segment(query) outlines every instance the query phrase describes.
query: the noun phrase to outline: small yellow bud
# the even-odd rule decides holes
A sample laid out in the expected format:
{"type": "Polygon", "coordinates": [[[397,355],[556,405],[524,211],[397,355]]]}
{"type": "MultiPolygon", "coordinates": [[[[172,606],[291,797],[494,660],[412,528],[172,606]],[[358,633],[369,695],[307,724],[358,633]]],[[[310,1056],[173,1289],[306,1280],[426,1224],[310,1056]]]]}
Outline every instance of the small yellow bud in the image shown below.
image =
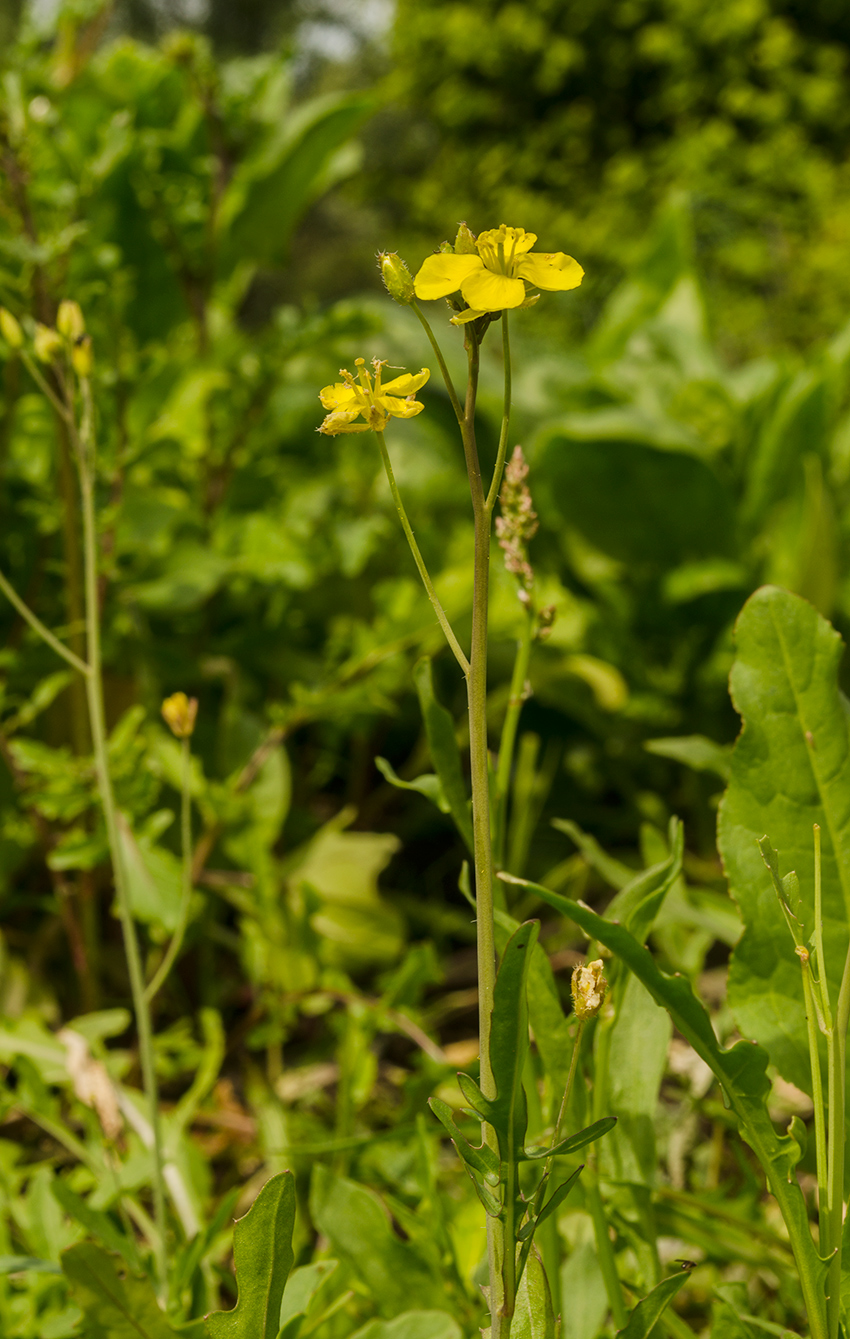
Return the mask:
{"type": "Polygon", "coordinates": [[[454,253],[459,255],[470,254],[478,254],[475,237],[465,222],[460,222],[454,245],[454,253]]]}
{"type": "Polygon", "coordinates": [[[603,963],[600,959],[574,969],[571,985],[575,1016],[581,1023],[596,1016],[603,1003],[608,984],[606,978],[602,975],[603,963]]]}
{"type": "Polygon", "coordinates": [[[178,738],[188,738],[193,734],[198,708],[198,702],[196,698],[188,698],[184,692],[177,692],[164,700],[161,709],[162,716],[174,735],[178,738]]]}
{"type": "Polygon", "coordinates": [[[74,370],[80,378],[86,378],[90,376],[93,368],[92,341],[90,335],[84,334],[76,339],[71,351],[71,360],[74,370]]]}
{"type": "Polygon", "coordinates": [[[408,305],[413,301],[414,293],[414,284],[413,277],[406,263],[397,253],[387,253],[381,252],[378,257],[379,265],[383,281],[389,295],[401,305],[408,305]]]}
{"type": "Polygon", "coordinates": [[[5,307],[0,307],[0,332],[11,349],[20,349],[24,343],[24,336],[21,326],[13,315],[5,307]]]}
{"type": "Polygon", "coordinates": [[[64,300],[59,304],[56,323],[57,330],[65,339],[72,343],[78,341],[85,333],[85,324],[81,308],[77,302],[69,300],[64,300]]]}
{"type": "Polygon", "coordinates": [[[52,362],[62,350],[62,339],[55,330],[37,322],[34,340],[34,350],[37,358],[41,361],[47,363],[52,362]]]}

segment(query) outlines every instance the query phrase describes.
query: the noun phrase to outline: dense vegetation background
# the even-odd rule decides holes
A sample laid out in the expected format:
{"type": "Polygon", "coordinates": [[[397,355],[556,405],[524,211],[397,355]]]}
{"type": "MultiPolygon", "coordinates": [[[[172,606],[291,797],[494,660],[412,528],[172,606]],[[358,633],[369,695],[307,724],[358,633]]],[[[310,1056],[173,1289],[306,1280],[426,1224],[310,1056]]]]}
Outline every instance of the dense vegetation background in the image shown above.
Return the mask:
{"type": "MultiPolygon", "coordinates": [[[[477,1206],[420,1122],[425,1097],[475,1059],[474,928],[457,880],[465,851],[447,815],[386,781],[431,770],[411,666],[431,654],[438,697],[459,719],[465,693],[417,583],[370,438],[320,438],[317,390],[360,354],[414,369],[430,359],[420,327],[383,295],[373,254],[399,248],[414,267],[465,219],[475,231],[506,221],[537,231],[542,248],[571,252],[588,272],[582,289],[517,318],[514,438],[525,446],[540,529],[531,550],[541,602],[557,609],[552,635],[535,650],[514,781],[508,867],[602,905],[624,872],[663,859],[671,814],[685,822],[686,874],[652,936],[663,962],[698,981],[728,1035],[724,967],[741,927],[715,852],[715,813],[738,723],[727,693],[734,620],[749,593],[768,580],[805,596],[845,632],[850,613],[846,557],[850,516],[849,15],[830,0],[635,0],[316,3],[6,3],[0,6],[0,302],[20,317],[51,323],[63,297],[81,302],[94,343],[101,468],[102,597],[113,761],[151,963],[174,925],[179,901],[178,752],[158,716],[162,698],[179,689],[200,699],[193,780],[196,893],[186,951],[157,1006],[158,1058],[167,1101],[180,1113],[179,1160],[198,1216],[292,1163],[304,1196],[299,1250],[309,1260],[316,1229],[343,1260],[352,1295],[318,1333],[333,1339],[447,1289],[456,1313],[476,1317],[477,1206]],[[311,1219],[306,1190],[314,1162],[385,1193],[416,1266],[376,1282],[314,1180],[311,1219]],[[457,1213],[428,1255],[434,1177],[451,1184],[457,1213]],[[441,1273],[452,1241],[457,1274],[441,1273]]],[[[95,1173],[56,1132],[61,1111],[90,1142],[95,1120],[62,1073],[56,1028],[85,1014],[92,1051],[131,1085],[137,1077],[81,688],[3,603],[0,795],[0,1057],[9,1068],[0,1103],[0,1253],[52,1261],[80,1230],[48,1195],[52,1176],[87,1195],[95,1173]]],[[[792,1324],[798,1300],[782,1275],[783,1249],[747,1159],[726,1142],[719,1101],[673,1047],[651,1151],[639,1174],[656,1189],[657,1231],[706,1263],[688,1296],[692,1329],[728,1322],[713,1285],[749,1280],[751,1309],[792,1324]],[[740,1219],[714,1234],[703,1226],[720,1184],[740,1219]],[[760,1224],[752,1247],[739,1223],[760,1224]]],[[[0,566],[48,624],[80,646],[82,597],[76,486],[64,430],[11,347],[2,347],[0,566]]],[[[447,608],[468,636],[470,510],[448,402],[432,381],[424,414],[391,437],[399,482],[447,608]]],[[[51,1273],[0,1278],[4,1334],[64,1339],[79,1314],[51,1273]]],[[[495,560],[490,712],[495,733],[504,717],[520,612],[512,582],[495,560]]],[[[598,1300],[565,1322],[564,1335],[595,1339],[606,1310],[580,1204],[565,1228],[567,1278],[598,1300]]],[[[499,358],[487,347],[482,377],[482,454],[493,457],[500,406],[499,358]]],[[[544,939],[564,1001],[581,937],[544,917],[544,939]]],[[[208,1232],[202,1290],[228,1297],[226,1213],[208,1232]]],[[[617,1248],[650,1273],[623,1208],[617,1248]]],[[[124,1169],[130,1191],[144,1183],[142,1145],[124,1169]]]]}

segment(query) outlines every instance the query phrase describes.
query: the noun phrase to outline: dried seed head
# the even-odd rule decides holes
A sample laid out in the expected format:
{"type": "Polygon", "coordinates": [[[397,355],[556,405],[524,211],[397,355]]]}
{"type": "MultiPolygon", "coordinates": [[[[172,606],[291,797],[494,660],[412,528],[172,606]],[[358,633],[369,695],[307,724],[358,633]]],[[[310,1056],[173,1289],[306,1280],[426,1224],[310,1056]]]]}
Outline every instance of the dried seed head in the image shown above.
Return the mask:
{"type": "Polygon", "coordinates": [[[575,968],[572,977],[571,988],[576,1018],[582,1023],[596,1016],[603,1003],[608,983],[603,974],[603,961],[600,959],[575,968]]]}

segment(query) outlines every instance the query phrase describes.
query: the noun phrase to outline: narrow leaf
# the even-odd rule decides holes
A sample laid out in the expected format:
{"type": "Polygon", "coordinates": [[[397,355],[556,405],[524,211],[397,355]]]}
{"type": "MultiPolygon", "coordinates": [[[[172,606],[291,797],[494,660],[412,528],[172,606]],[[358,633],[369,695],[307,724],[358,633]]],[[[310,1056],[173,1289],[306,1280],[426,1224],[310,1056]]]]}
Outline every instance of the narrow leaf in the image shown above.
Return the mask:
{"type": "Polygon", "coordinates": [[[62,1253],[62,1268],[69,1282],[73,1298],[83,1311],[86,1321],[88,1339],[178,1339],[178,1333],[170,1324],[159,1306],[150,1280],[131,1274],[119,1275],[116,1258],[95,1244],[83,1242],[75,1245],[62,1253]]]}
{"type": "Polygon", "coordinates": [[[680,1273],[671,1276],[660,1283],[643,1299],[634,1308],[625,1327],[617,1333],[623,1339],[646,1339],[651,1334],[662,1314],[688,1278],[688,1271],[684,1270],[680,1273]]]}
{"type": "Polygon", "coordinates": [[[286,1171],[276,1175],[265,1184],[246,1215],[237,1221],[234,1230],[233,1252],[238,1288],[238,1301],[233,1310],[214,1312],[205,1319],[209,1339],[276,1339],[280,1328],[281,1303],[287,1279],[293,1264],[292,1236],[296,1213],[295,1181],[292,1172],[286,1171]]]}
{"type": "Polygon", "coordinates": [[[617,1123],[617,1118],[613,1116],[607,1116],[563,1140],[552,1148],[528,1149],[524,1151],[523,1160],[540,1160],[548,1157],[568,1154],[576,1151],[597,1140],[610,1131],[617,1123]]]}
{"type": "Polygon", "coordinates": [[[433,1096],[429,1101],[429,1106],[449,1134],[461,1159],[469,1166],[484,1176],[499,1176],[499,1159],[494,1150],[483,1144],[479,1147],[472,1146],[458,1129],[454,1121],[452,1111],[448,1104],[433,1096]]]}
{"type": "Polygon", "coordinates": [[[521,1157],[527,1121],[527,1105],[521,1080],[528,1043],[528,1017],[526,991],[532,948],[537,941],[539,922],[531,921],[523,924],[512,936],[504,950],[495,986],[490,1038],[490,1059],[497,1094],[490,1106],[490,1120],[496,1132],[503,1161],[521,1157]]]}
{"type": "Polygon", "coordinates": [[[140,1275],[144,1270],[136,1242],[118,1227],[106,1212],[92,1208],[83,1198],[72,1191],[65,1181],[55,1178],[51,1185],[52,1194],[69,1215],[85,1229],[87,1233],[96,1238],[109,1250],[122,1256],[130,1268],[140,1275]]]}
{"type": "Polygon", "coordinates": [[[453,819],[469,850],[473,849],[472,827],[469,803],[464,780],[460,754],[455,735],[455,727],[451,715],[438,701],[434,693],[431,659],[423,656],[416,664],[413,672],[432,760],[441,783],[444,795],[453,819]]]}
{"type": "Polygon", "coordinates": [[[399,789],[417,792],[429,799],[442,813],[447,814],[451,811],[438,775],[432,773],[423,774],[411,781],[406,781],[399,777],[388,760],[380,756],[376,756],[374,760],[376,768],[392,786],[399,789]]]}

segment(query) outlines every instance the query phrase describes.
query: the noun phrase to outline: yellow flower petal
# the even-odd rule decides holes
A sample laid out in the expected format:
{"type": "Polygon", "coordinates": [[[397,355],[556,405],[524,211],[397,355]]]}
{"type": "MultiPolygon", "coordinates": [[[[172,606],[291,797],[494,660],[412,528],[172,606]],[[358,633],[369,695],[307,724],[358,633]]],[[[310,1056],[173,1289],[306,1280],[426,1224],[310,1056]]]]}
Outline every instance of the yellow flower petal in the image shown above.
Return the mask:
{"type": "Polygon", "coordinates": [[[424,407],[423,403],[410,399],[401,399],[389,396],[382,397],[380,403],[387,413],[395,417],[406,419],[412,418],[420,413],[424,407]]]}
{"type": "Polygon", "coordinates": [[[336,435],[343,432],[362,431],[369,431],[369,425],[365,424],[352,426],[352,422],[360,413],[358,408],[346,410],[337,410],[328,414],[318,429],[319,432],[325,435],[336,435]]]}
{"type": "Polygon", "coordinates": [[[497,248],[500,242],[504,247],[506,258],[512,254],[517,256],[529,251],[537,240],[537,234],[528,233],[522,228],[516,228],[502,225],[497,229],[488,230],[478,235],[475,243],[480,246],[497,248]]]}
{"type": "Polygon", "coordinates": [[[477,319],[487,314],[472,308],[468,308],[450,318],[450,324],[461,326],[477,319]]]}
{"type": "Polygon", "coordinates": [[[330,386],[324,387],[320,392],[319,397],[323,407],[329,410],[342,409],[347,409],[358,406],[358,392],[353,388],[340,382],[330,386]]]}
{"type": "Polygon", "coordinates": [[[463,281],[474,272],[483,268],[483,263],[479,255],[456,255],[441,253],[427,257],[414,279],[414,289],[416,296],[424,300],[432,300],[447,296],[459,290],[463,281]]]}
{"type": "Polygon", "coordinates": [[[399,396],[405,396],[415,393],[430,379],[430,369],[423,368],[419,373],[415,374],[406,373],[383,385],[383,392],[399,396]]]}
{"type": "Polygon", "coordinates": [[[525,286],[521,279],[513,278],[487,270],[483,270],[469,276],[464,282],[461,288],[462,295],[469,306],[481,312],[486,312],[518,307],[523,303],[526,295],[525,286]]]}
{"type": "Polygon", "coordinates": [[[534,253],[524,257],[517,266],[517,274],[536,287],[550,291],[564,291],[572,289],[580,285],[584,275],[583,269],[573,258],[562,253],[534,253]]]}

